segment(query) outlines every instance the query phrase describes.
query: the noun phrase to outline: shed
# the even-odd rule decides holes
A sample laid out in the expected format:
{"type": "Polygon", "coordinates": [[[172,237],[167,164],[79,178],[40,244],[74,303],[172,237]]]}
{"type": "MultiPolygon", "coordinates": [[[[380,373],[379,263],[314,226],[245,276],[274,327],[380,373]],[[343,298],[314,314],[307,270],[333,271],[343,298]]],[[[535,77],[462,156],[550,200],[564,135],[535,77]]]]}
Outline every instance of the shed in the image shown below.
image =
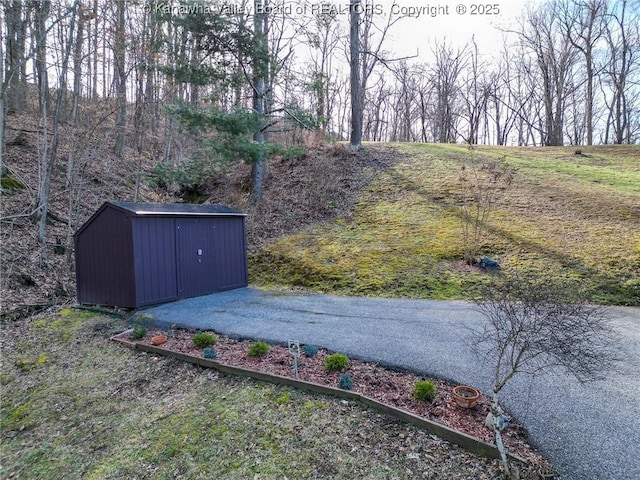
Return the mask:
{"type": "Polygon", "coordinates": [[[106,202],[74,235],[76,266],[77,294],[79,303],[134,308],[248,286],[245,214],[222,205],[161,204],[119,202],[106,202]]]}

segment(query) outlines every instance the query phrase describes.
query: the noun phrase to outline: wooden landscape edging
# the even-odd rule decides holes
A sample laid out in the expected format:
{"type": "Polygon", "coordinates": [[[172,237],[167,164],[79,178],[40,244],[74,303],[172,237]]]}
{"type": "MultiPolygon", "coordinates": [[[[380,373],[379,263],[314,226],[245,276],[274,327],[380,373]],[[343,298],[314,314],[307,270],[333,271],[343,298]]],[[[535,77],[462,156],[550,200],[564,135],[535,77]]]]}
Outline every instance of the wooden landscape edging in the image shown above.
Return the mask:
{"type": "MultiPolygon", "coordinates": [[[[356,400],[378,411],[423,429],[467,450],[485,457],[499,459],[500,455],[497,447],[474,437],[398,408],[391,406],[359,393],[283,376],[227,365],[213,360],[173,351],[154,346],[112,337],[113,340],[140,351],[157,354],[198,365],[207,368],[212,368],[222,373],[233,375],[249,377],[257,380],[296,388],[350,400],[356,400]]],[[[517,455],[509,454],[510,459],[523,463],[529,463],[517,455]]]]}

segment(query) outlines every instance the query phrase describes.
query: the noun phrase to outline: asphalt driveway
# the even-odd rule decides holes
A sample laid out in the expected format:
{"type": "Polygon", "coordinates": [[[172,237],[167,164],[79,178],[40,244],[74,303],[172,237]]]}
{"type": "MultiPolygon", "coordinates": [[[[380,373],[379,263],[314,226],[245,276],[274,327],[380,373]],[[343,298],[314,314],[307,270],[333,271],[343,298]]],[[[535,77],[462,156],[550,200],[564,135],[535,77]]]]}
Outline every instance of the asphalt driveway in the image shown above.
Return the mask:
{"type": "MultiPolygon", "coordinates": [[[[162,324],[214,330],[229,336],[264,340],[271,343],[285,343],[291,339],[317,345],[361,359],[475,386],[485,392],[489,392],[491,383],[487,370],[465,348],[466,324],[484,321],[470,303],[421,300],[355,298],[314,295],[292,295],[246,288],[176,302],[140,311],[162,324]]],[[[535,378],[518,376],[502,391],[502,403],[528,430],[533,443],[554,465],[564,478],[570,480],[587,479],[640,480],[640,308],[615,307],[611,311],[615,323],[622,333],[620,348],[626,362],[605,380],[583,385],[560,371],[535,378]]]]}

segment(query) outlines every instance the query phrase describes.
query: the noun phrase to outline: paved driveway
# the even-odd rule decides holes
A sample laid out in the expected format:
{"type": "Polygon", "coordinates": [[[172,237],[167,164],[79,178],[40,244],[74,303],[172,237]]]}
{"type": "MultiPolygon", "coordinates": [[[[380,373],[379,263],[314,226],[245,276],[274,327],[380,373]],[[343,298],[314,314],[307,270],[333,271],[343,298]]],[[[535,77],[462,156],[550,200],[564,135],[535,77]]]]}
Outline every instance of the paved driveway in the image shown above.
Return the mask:
{"type": "MultiPolygon", "coordinates": [[[[465,324],[485,321],[468,303],[420,300],[353,298],[313,295],[290,295],[247,288],[185,300],[147,309],[141,312],[152,315],[157,322],[213,330],[226,335],[265,340],[272,343],[283,343],[295,339],[345,353],[349,356],[476,386],[485,392],[490,392],[490,378],[476,359],[465,351],[464,340],[466,335],[465,324]]],[[[613,480],[640,479],[640,308],[612,308],[615,324],[623,332],[621,349],[626,359],[624,365],[605,380],[583,385],[559,371],[537,378],[517,377],[503,390],[502,403],[528,430],[533,443],[550,460],[565,479],[609,479],[613,480]]]]}

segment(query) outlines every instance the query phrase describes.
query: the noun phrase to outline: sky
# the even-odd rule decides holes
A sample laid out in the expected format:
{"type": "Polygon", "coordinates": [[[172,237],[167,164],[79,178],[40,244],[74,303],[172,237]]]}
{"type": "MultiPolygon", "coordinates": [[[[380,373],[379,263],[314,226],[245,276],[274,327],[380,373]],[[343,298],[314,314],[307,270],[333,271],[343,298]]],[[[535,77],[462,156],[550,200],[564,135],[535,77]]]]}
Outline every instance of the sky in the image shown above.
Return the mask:
{"type": "MultiPolygon", "coordinates": [[[[475,3],[471,0],[441,0],[437,1],[405,0],[366,0],[379,18],[379,24],[384,25],[386,16],[391,14],[395,16],[402,15],[407,16],[395,24],[389,32],[385,46],[385,50],[391,50],[400,57],[408,57],[418,55],[422,59],[429,59],[431,47],[435,40],[441,41],[446,40],[456,46],[463,46],[470,41],[473,36],[482,54],[489,54],[501,49],[504,42],[503,34],[498,28],[515,28],[518,16],[525,12],[527,6],[535,6],[544,0],[487,0],[493,3],[475,3]]],[[[348,25],[348,10],[341,10],[339,15],[342,23],[348,25]]],[[[332,0],[329,2],[339,7],[347,5],[349,0],[332,0]]],[[[308,8],[317,8],[322,0],[311,0],[308,8]]]]}
{"type": "Polygon", "coordinates": [[[394,12],[400,10],[413,16],[402,19],[397,25],[392,34],[394,38],[393,44],[395,48],[406,48],[408,54],[432,40],[436,39],[441,40],[446,39],[455,45],[463,45],[470,41],[473,34],[481,52],[500,48],[503,43],[503,35],[497,27],[512,28],[516,25],[516,18],[525,11],[525,5],[536,3],[532,1],[518,0],[504,0],[493,3],[473,3],[468,0],[442,0],[438,2],[421,2],[417,0],[407,0],[388,1],[380,1],[388,11],[392,8],[394,12]],[[435,16],[429,15],[430,8],[435,16]],[[430,7],[425,10],[419,10],[425,7],[430,7]]]}

